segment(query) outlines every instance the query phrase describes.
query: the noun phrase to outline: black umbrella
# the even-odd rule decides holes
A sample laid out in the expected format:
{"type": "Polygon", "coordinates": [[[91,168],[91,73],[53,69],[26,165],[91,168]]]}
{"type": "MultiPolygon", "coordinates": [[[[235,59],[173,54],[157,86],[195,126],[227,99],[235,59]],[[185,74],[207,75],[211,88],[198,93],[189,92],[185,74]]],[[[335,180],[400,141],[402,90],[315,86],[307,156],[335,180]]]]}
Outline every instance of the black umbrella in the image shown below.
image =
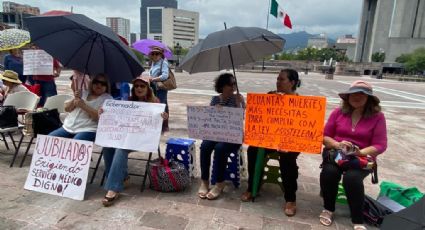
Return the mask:
{"type": "Polygon", "coordinates": [[[32,41],[38,46],[57,59],[66,67],[79,70],[79,71],[91,74],[104,73],[108,75],[109,79],[113,82],[129,82],[135,77],[141,74],[144,70],[137,58],[130,48],[124,44],[114,32],[110,28],[96,22],[82,14],[69,14],[71,15],[49,16],[42,16],[26,18],[25,20],[30,32],[32,41]]]}
{"type": "Polygon", "coordinates": [[[190,73],[217,71],[224,69],[228,69],[232,68],[235,75],[234,67],[244,64],[254,62],[266,56],[282,51],[284,46],[285,40],[279,36],[265,29],[254,27],[233,27],[231,28],[219,31],[209,34],[206,38],[191,49],[181,62],[180,66],[186,71],[190,73]]]}
{"type": "Polygon", "coordinates": [[[392,214],[385,217],[382,226],[381,224],[381,229],[386,230],[425,230],[425,196],[423,198],[409,207],[398,212],[392,214]]]}

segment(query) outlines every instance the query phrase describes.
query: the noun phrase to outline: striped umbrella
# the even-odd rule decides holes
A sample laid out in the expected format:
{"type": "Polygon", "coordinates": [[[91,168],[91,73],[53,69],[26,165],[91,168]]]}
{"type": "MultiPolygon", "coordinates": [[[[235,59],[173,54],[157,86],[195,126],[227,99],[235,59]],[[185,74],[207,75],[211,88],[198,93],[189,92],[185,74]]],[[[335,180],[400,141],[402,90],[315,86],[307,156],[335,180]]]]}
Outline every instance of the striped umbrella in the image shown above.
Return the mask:
{"type": "Polygon", "coordinates": [[[19,29],[13,29],[15,28],[11,29],[7,29],[2,31],[0,31],[0,51],[4,51],[14,49],[20,48],[24,46],[29,43],[30,43],[31,39],[30,38],[30,33],[27,31],[19,29]]]}

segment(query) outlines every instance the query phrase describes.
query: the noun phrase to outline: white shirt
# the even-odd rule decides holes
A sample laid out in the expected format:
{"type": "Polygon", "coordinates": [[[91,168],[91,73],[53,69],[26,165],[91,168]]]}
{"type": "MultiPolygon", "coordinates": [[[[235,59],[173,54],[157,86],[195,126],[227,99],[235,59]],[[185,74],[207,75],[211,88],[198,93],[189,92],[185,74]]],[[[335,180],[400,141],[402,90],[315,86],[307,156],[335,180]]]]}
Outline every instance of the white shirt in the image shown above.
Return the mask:
{"type": "MultiPolygon", "coordinates": [[[[86,112],[80,108],[75,108],[65,119],[63,127],[66,131],[73,134],[81,132],[96,132],[97,128],[98,122],[90,118],[87,112],[86,112]]],[[[88,92],[83,92],[82,98],[86,104],[93,109],[98,110],[103,104],[106,99],[112,99],[111,95],[105,93],[93,100],[87,102],[88,92]]]]}

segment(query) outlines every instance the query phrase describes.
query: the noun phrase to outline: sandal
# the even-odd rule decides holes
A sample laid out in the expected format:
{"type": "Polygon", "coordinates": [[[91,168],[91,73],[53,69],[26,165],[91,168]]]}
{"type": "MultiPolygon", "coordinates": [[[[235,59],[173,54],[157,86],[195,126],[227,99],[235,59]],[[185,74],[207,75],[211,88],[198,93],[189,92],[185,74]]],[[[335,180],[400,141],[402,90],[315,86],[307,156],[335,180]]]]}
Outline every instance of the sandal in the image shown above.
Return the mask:
{"type": "Polygon", "coordinates": [[[367,230],[367,228],[363,225],[357,224],[356,223],[353,227],[354,230],[367,230]]]}
{"type": "Polygon", "coordinates": [[[208,198],[207,197],[207,195],[209,191],[208,184],[204,182],[201,182],[200,188],[198,190],[198,194],[199,198],[204,199],[208,198]]]}
{"type": "Polygon", "coordinates": [[[114,195],[116,196],[110,197],[105,196],[103,200],[102,201],[102,205],[103,203],[104,207],[108,207],[114,204],[114,203],[118,198],[119,194],[117,193],[114,195]]]}
{"type": "Polygon", "coordinates": [[[325,226],[330,226],[333,222],[333,213],[325,209],[321,212],[321,213],[319,217],[320,223],[325,226]]]}
{"type": "Polygon", "coordinates": [[[284,212],[286,216],[291,217],[295,215],[296,213],[296,203],[294,202],[286,202],[286,203],[284,207],[284,212]]]}
{"type": "Polygon", "coordinates": [[[247,191],[242,194],[240,200],[241,198],[241,201],[245,202],[252,201],[253,197],[252,198],[252,193],[247,191]]]}
{"type": "Polygon", "coordinates": [[[214,200],[218,198],[220,196],[224,189],[224,186],[220,186],[216,184],[207,194],[206,196],[208,200],[214,200]]]}

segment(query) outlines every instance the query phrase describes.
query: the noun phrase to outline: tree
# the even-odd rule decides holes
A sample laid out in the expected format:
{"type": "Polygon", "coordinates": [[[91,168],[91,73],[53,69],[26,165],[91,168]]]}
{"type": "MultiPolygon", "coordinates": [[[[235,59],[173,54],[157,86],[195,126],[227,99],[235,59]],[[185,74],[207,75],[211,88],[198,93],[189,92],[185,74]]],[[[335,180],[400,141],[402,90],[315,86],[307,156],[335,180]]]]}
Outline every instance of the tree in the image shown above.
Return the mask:
{"type": "Polygon", "coordinates": [[[423,73],[425,70],[425,47],[423,47],[417,49],[411,53],[409,54],[403,54],[400,56],[396,58],[396,62],[403,63],[406,70],[407,71],[414,74],[419,73],[423,73]]]}
{"type": "Polygon", "coordinates": [[[310,47],[307,47],[307,48],[300,50],[297,55],[296,60],[317,60],[318,50],[318,49],[310,47]]]}
{"type": "Polygon", "coordinates": [[[384,62],[385,58],[385,53],[383,52],[377,52],[373,53],[371,58],[373,62],[384,62]]]}

